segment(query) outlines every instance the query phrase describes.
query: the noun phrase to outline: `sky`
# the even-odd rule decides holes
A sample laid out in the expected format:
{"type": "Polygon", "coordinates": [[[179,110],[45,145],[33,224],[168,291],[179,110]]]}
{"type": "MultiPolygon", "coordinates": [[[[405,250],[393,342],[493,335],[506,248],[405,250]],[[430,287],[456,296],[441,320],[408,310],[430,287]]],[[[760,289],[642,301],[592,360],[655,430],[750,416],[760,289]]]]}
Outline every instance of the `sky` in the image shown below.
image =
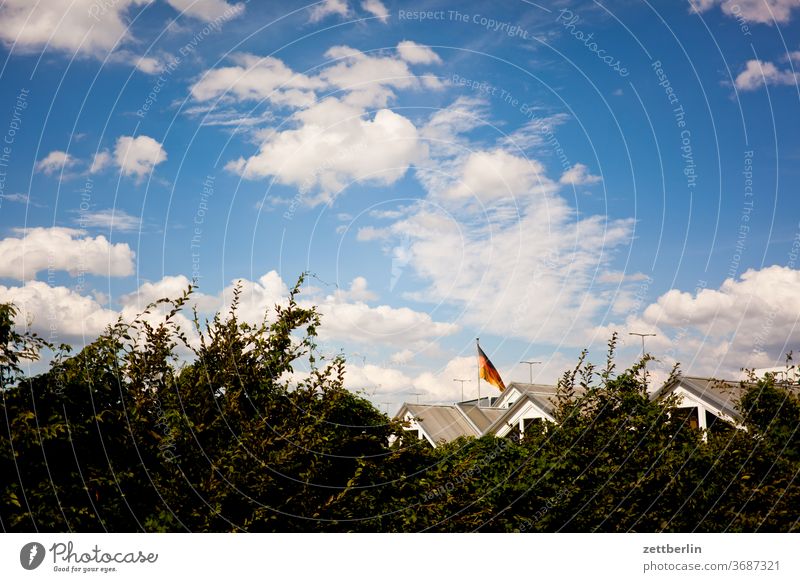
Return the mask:
{"type": "MultiPolygon", "coordinates": [[[[309,273],[299,299],[321,313],[320,351],[347,356],[347,384],[390,413],[404,402],[452,402],[461,398],[478,394],[476,337],[506,381],[555,382],[587,348],[592,361],[603,362],[611,333],[619,333],[618,366],[629,365],[640,356],[643,332],[655,381],[678,363],[685,374],[737,379],[743,369],[783,365],[785,354],[800,345],[800,200],[796,186],[800,172],[800,87],[800,0],[603,1],[485,2],[326,0],[317,3],[208,0],[5,0],[0,9],[0,301],[14,301],[29,327],[54,343],[87,344],[117,318],[132,319],[150,302],[197,285],[192,302],[205,317],[229,305],[236,284],[242,287],[241,317],[256,323],[281,302],[303,272],[309,273]]],[[[484,382],[483,395],[497,393],[484,382]]]]}

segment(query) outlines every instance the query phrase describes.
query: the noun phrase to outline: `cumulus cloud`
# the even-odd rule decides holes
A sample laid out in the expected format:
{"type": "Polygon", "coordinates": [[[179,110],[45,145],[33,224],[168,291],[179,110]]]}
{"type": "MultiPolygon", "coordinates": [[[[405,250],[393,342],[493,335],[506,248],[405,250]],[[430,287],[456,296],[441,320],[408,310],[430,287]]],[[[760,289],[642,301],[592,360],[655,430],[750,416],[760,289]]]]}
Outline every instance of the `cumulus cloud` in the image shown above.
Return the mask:
{"type": "Polygon", "coordinates": [[[592,175],[586,165],[579,163],[577,163],[564,172],[559,180],[560,184],[577,186],[580,185],[587,185],[601,182],[602,178],[596,175],[592,175]]]}
{"type": "Polygon", "coordinates": [[[797,74],[790,69],[779,69],[774,63],[752,59],[747,62],[746,67],[735,79],[735,85],[739,90],[746,91],[750,91],[755,90],[765,85],[796,85],[798,81],[797,74]]]}
{"type": "Polygon", "coordinates": [[[235,66],[218,68],[206,72],[201,79],[192,86],[191,91],[193,97],[199,101],[205,101],[227,95],[242,101],[252,100],[256,101],[267,100],[274,104],[298,107],[311,105],[316,99],[313,90],[323,87],[322,82],[294,72],[279,59],[272,57],[261,57],[245,53],[239,53],[231,56],[235,66]]]}
{"type": "MultiPolygon", "coordinates": [[[[438,338],[453,334],[459,329],[456,324],[434,321],[428,313],[384,305],[370,306],[365,301],[375,298],[366,292],[367,284],[363,278],[355,278],[347,293],[324,296],[312,288],[306,288],[299,298],[299,304],[306,308],[316,306],[323,319],[319,337],[325,341],[341,344],[361,343],[365,345],[422,348],[438,338]]],[[[0,287],[0,301],[10,300],[27,305],[27,312],[39,318],[44,330],[54,318],[47,315],[52,304],[58,311],[58,328],[62,335],[91,341],[104,327],[118,318],[129,322],[151,303],[162,298],[177,298],[190,286],[187,276],[175,275],[143,283],[135,291],[118,297],[118,310],[107,308],[96,297],[85,297],[65,287],[52,287],[42,282],[30,282],[20,287],[0,287]],[[66,305],[76,305],[73,310],[66,305]]],[[[276,305],[286,305],[289,289],[277,272],[271,271],[256,280],[242,279],[233,281],[217,294],[206,294],[195,288],[186,309],[196,308],[200,314],[228,313],[237,286],[240,290],[238,314],[241,320],[251,323],[274,320],[276,305]]],[[[182,313],[177,321],[187,334],[191,342],[197,341],[189,319],[182,313]]],[[[152,321],[158,321],[160,312],[147,317],[152,321]]]]}
{"type": "Polygon", "coordinates": [[[347,46],[333,46],[324,54],[335,63],[321,70],[319,76],[329,87],[345,91],[344,102],[362,107],[385,107],[389,100],[395,96],[394,89],[411,89],[420,87],[419,80],[408,67],[407,62],[390,55],[379,55],[367,54],[347,46]]]}
{"type": "Polygon", "coordinates": [[[35,171],[44,173],[46,175],[51,175],[76,165],[78,161],[68,153],[58,150],[51,152],[44,158],[36,162],[35,171]]]}
{"type": "Polygon", "coordinates": [[[353,279],[350,284],[349,289],[345,290],[337,290],[335,297],[340,301],[345,301],[349,300],[358,301],[371,301],[376,299],[377,295],[370,290],[369,291],[367,279],[359,276],[353,279]]]}
{"type": "Polygon", "coordinates": [[[315,23],[333,15],[338,15],[342,17],[347,17],[350,12],[346,0],[323,0],[309,9],[309,21],[315,23]]]}
{"type": "Polygon", "coordinates": [[[208,22],[218,19],[231,19],[243,13],[245,8],[245,2],[235,3],[230,3],[223,0],[167,0],[172,7],[186,15],[208,22]]]}
{"type": "MultiPolygon", "coordinates": [[[[267,100],[274,104],[295,108],[307,107],[315,101],[317,91],[338,91],[343,94],[340,99],[347,104],[362,107],[385,107],[398,89],[435,88],[441,85],[436,78],[418,77],[409,69],[407,61],[390,54],[367,54],[346,46],[333,46],[324,54],[331,62],[314,76],[296,73],[279,59],[238,52],[230,57],[235,66],[224,67],[207,71],[192,87],[192,96],[199,101],[206,101],[223,96],[231,101],[267,100]]],[[[419,59],[425,60],[435,56],[430,49],[413,44],[405,45],[401,44],[407,52],[419,59]]]]}
{"type": "Polygon", "coordinates": [[[538,161],[513,155],[502,149],[488,151],[477,151],[470,154],[460,169],[457,182],[444,192],[445,198],[462,199],[477,198],[483,203],[498,199],[511,199],[552,193],[555,189],[555,184],[547,177],[544,166],[538,161]]]}
{"type": "MultiPolygon", "coordinates": [[[[103,294],[94,290],[89,297],[65,286],[52,286],[40,281],[30,281],[19,287],[0,286],[0,302],[12,302],[19,308],[20,316],[17,322],[18,326],[30,324],[32,330],[53,343],[64,342],[80,346],[92,342],[110,325],[118,321],[131,322],[138,317],[155,325],[162,323],[169,308],[165,306],[158,307],[147,314],[141,313],[149,303],[164,297],[177,298],[185,288],[170,284],[169,277],[163,282],[142,285],[141,292],[143,296],[147,295],[148,301],[138,301],[139,293],[123,296],[118,310],[105,306],[109,299],[103,294]]],[[[199,346],[199,340],[191,320],[184,313],[180,313],[173,320],[180,328],[191,346],[199,346]]],[[[185,346],[180,345],[175,349],[180,356],[189,354],[185,346]]]]}
{"type": "MultiPolygon", "coordinates": [[[[119,0],[109,1],[87,0],[36,0],[5,0],[0,6],[0,40],[9,45],[14,45],[16,50],[31,51],[47,47],[72,53],[78,53],[103,57],[120,45],[133,40],[129,25],[137,10],[145,8],[155,0],[119,0]]],[[[183,11],[186,15],[206,21],[222,18],[230,19],[242,13],[245,3],[232,4],[221,0],[167,0],[175,9],[183,11]]],[[[139,65],[145,71],[155,63],[145,59],[139,65]]]]}
{"type": "Polygon", "coordinates": [[[671,289],[618,324],[605,326],[599,333],[608,334],[614,329],[641,329],[658,334],[648,339],[647,350],[661,360],[654,368],[666,372],[673,363],[678,362],[684,371],[693,374],[737,379],[741,368],[759,368],[781,365],[785,353],[796,348],[800,342],[800,316],[796,308],[796,298],[800,292],[800,271],[787,267],[774,265],[760,269],[749,269],[737,279],[728,278],[717,288],[698,288],[692,291],[671,289]]]}
{"type": "MultiPolygon", "coordinates": [[[[349,389],[362,391],[378,406],[388,407],[390,415],[397,411],[403,402],[417,402],[431,404],[451,404],[462,400],[462,385],[453,378],[468,379],[463,388],[463,399],[477,398],[476,361],[474,356],[455,356],[429,372],[408,367],[407,363],[423,355],[411,350],[404,350],[394,355],[388,365],[379,365],[348,360],[346,369],[345,384],[349,389]]],[[[545,377],[555,379],[565,370],[574,366],[574,360],[557,353],[553,357],[548,358],[536,373],[541,378],[545,377]]],[[[499,371],[506,382],[522,378],[528,380],[527,365],[524,370],[515,367],[506,367],[495,362],[499,367],[499,371]]],[[[496,389],[483,383],[482,395],[497,394],[496,389]]]]}
{"type": "Polygon", "coordinates": [[[416,43],[412,41],[404,40],[397,45],[398,52],[401,58],[406,61],[413,64],[440,64],[443,60],[430,48],[416,43]]]}
{"type": "Polygon", "coordinates": [[[371,306],[361,301],[344,302],[327,298],[318,305],[323,318],[323,324],[320,329],[320,337],[324,339],[344,340],[351,342],[400,346],[419,345],[451,335],[460,329],[457,324],[434,321],[427,313],[413,310],[407,307],[397,308],[386,305],[371,306]]]}
{"type": "Polygon", "coordinates": [[[74,276],[84,273],[117,277],[127,276],[133,273],[134,265],[134,253],[126,243],[111,244],[104,236],[90,237],[82,230],[59,227],[46,228],[39,227],[21,230],[21,237],[10,237],[0,240],[0,276],[20,280],[33,279],[38,272],[45,270],[65,271],[74,276]]]}
{"type": "Polygon", "coordinates": [[[388,22],[389,16],[389,11],[385,5],[379,0],[364,0],[361,4],[362,9],[376,17],[382,22],[388,22]]]}
{"type": "Polygon", "coordinates": [[[152,172],[155,166],[167,160],[167,155],[161,143],[149,136],[141,135],[136,137],[124,136],[117,139],[114,151],[114,161],[124,176],[133,176],[139,179],[152,172]]]}
{"type": "Polygon", "coordinates": [[[127,20],[133,9],[148,5],[153,0],[118,0],[114,2],[98,2],[94,0],[73,0],[66,2],[59,0],[41,0],[33,3],[28,0],[7,0],[0,5],[0,20],[4,24],[0,29],[0,38],[7,44],[13,44],[19,50],[35,50],[47,46],[64,51],[100,55],[113,49],[117,43],[131,38],[127,20]]]}
{"type": "Polygon", "coordinates": [[[603,284],[595,279],[595,272],[606,270],[615,249],[630,242],[632,222],[628,220],[614,220],[601,216],[578,217],[562,198],[554,196],[545,198],[532,198],[509,224],[494,225],[477,211],[466,215],[445,211],[425,204],[413,215],[392,225],[388,230],[396,237],[409,237],[407,266],[429,285],[411,296],[418,301],[443,302],[458,306],[463,310],[464,323],[507,337],[580,345],[586,341],[583,332],[609,303],[611,295],[603,284]]]}
{"type": "Polygon", "coordinates": [[[742,18],[750,22],[772,24],[776,22],[781,24],[789,22],[795,9],[800,7],[800,0],[690,0],[693,10],[700,12],[705,12],[719,5],[723,13],[732,18],[742,18]]]}
{"type": "Polygon", "coordinates": [[[147,74],[155,74],[160,72],[163,70],[164,64],[161,60],[155,57],[147,57],[143,56],[135,59],[134,66],[139,70],[147,74]]]}
{"type": "Polygon", "coordinates": [[[55,287],[39,281],[29,281],[20,287],[8,287],[0,285],[0,302],[13,302],[19,310],[18,323],[30,324],[32,330],[53,343],[83,341],[92,341],[109,325],[115,322],[118,315],[115,311],[105,308],[92,298],[81,295],[72,290],[62,286],[55,287]]]}
{"type": "MultiPolygon", "coordinates": [[[[391,365],[386,366],[367,363],[360,365],[353,361],[348,361],[345,376],[345,384],[350,390],[362,390],[377,404],[385,403],[390,406],[390,413],[396,412],[402,402],[416,402],[418,397],[420,402],[431,403],[451,403],[461,400],[461,386],[451,379],[456,378],[470,378],[475,375],[475,357],[459,357],[451,359],[434,371],[414,373],[405,368],[399,369],[391,365]]],[[[465,384],[465,398],[475,397],[477,388],[476,382],[465,384]]]]}
{"type": "Polygon", "coordinates": [[[294,185],[304,193],[315,187],[321,189],[324,200],[351,181],[392,184],[404,175],[409,166],[425,156],[427,148],[419,141],[416,127],[410,120],[388,109],[381,109],[371,118],[364,118],[359,108],[347,105],[333,98],[328,98],[295,115],[297,127],[272,134],[262,143],[257,154],[231,162],[226,167],[248,179],[274,176],[279,183],[294,185]]]}
{"type": "MultiPolygon", "coordinates": [[[[300,189],[304,202],[312,204],[329,201],[335,192],[353,181],[392,184],[402,177],[408,168],[426,158],[427,146],[420,140],[416,126],[409,119],[386,107],[397,91],[441,87],[434,77],[418,77],[409,68],[409,63],[395,54],[380,53],[370,54],[345,46],[333,46],[324,55],[331,60],[314,75],[297,74],[279,59],[239,53],[231,58],[235,65],[207,71],[191,88],[195,101],[219,100],[230,105],[240,102],[266,100],[291,111],[279,128],[266,128],[254,133],[260,144],[256,154],[227,162],[226,168],[248,179],[274,177],[278,183],[295,186],[300,189]],[[329,94],[320,98],[322,91],[329,94]]],[[[431,60],[429,49],[409,43],[402,46],[412,60],[431,60]]]]}
{"type": "Polygon", "coordinates": [[[740,279],[726,279],[718,289],[703,289],[693,293],[671,290],[663,295],[645,310],[643,318],[655,325],[678,327],[686,321],[710,334],[718,337],[735,332],[746,341],[752,341],[766,322],[773,321],[768,340],[770,345],[783,344],[787,338],[800,338],[800,329],[796,329],[799,316],[796,307],[796,298],[800,288],[800,271],[786,267],[772,266],[759,270],[751,269],[742,274],[740,279]]]}
{"type": "Polygon", "coordinates": [[[112,164],[113,160],[111,154],[107,150],[103,150],[98,152],[94,154],[92,162],[90,166],[90,173],[92,174],[99,173],[112,164]]]}

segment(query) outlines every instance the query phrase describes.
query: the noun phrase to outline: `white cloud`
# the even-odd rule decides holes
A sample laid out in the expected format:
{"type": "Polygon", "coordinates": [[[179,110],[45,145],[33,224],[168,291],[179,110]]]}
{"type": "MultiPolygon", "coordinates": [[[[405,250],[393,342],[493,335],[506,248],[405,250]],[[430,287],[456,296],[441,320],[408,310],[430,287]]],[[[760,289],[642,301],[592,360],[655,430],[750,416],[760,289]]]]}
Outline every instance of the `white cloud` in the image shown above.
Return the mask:
{"type": "MultiPolygon", "coordinates": [[[[613,302],[614,289],[597,279],[597,274],[608,271],[615,249],[630,243],[632,221],[596,216],[579,216],[558,193],[559,185],[551,179],[540,161],[517,156],[498,148],[461,153],[470,144],[463,135],[486,121],[486,117],[476,113],[483,107],[481,100],[462,100],[434,116],[424,130],[424,136],[447,140],[463,147],[437,148],[434,156],[417,175],[429,191],[428,198],[388,227],[367,226],[358,231],[357,240],[404,240],[404,265],[428,285],[409,296],[417,301],[440,302],[461,308],[463,323],[498,335],[581,346],[596,317],[613,302]]],[[[398,248],[390,243],[382,242],[385,249],[398,248]]]]}
{"type": "Polygon", "coordinates": [[[396,308],[388,305],[370,306],[360,301],[350,302],[341,302],[332,298],[327,298],[318,304],[320,312],[323,316],[320,331],[320,338],[368,344],[376,344],[400,346],[420,345],[454,334],[459,328],[456,324],[433,321],[429,314],[404,307],[396,308]]]}
{"type": "Polygon", "coordinates": [[[105,209],[97,211],[82,213],[78,218],[77,222],[81,228],[96,228],[104,230],[109,230],[121,232],[133,232],[138,231],[141,227],[141,219],[135,216],[131,215],[120,209],[105,209]]]}
{"type": "Polygon", "coordinates": [[[418,176],[429,189],[433,189],[432,184],[443,180],[443,175],[458,171],[455,166],[461,162],[465,151],[470,151],[472,147],[467,136],[472,131],[487,124],[490,114],[487,100],[461,96],[448,106],[436,111],[420,129],[421,136],[428,142],[433,162],[430,166],[431,172],[423,174],[418,172],[418,176]]]}
{"type": "MultiPolygon", "coordinates": [[[[391,184],[398,180],[410,166],[427,158],[427,146],[420,141],[416,126],[407,118],[386,107],[398,90],[441,87],[441,83],[434,77],[418,77],[409,68],[408,63],[397,56],[383,53],[367,54],[346,46],[333,46],[324,55],[332,61],[313,76],[295,73],[279,59],[239,53],[232,58],[237,65],[208,71],[192,87],[192,96],[199,102],[218,98],[229,104],[245,101],[266,100],[294,111],[277,129],[271,127],[254,132],[254,137],[261,141],[257,154],[228,162],[226,168],[248,179],[275,177],[278,183],[299,187],[305,203],[313,204],[329,201],[332,195],[352,181],[391,184]],[[327,90],[330,94],[318,101],[318,94],[327,90]],[[312,190],[318,190],[317,196],[307,196],[312,190]]],[[[230,114],[234,119],[242,116],[230,114]]]]}
{"type": "Polygon", "coordinates": [[[155,166],[167,160],[167,155],[161,143],[148,136],[142,135],[136,137],[124,136],[117,139],[114,152],[114,161],[124,176],[133,176],[139,179],[152,172],[155,166]]]}
{"type": "Polygon", "coordinates": [[[375,16],[382,22],[388,22],[389,16],[389,11],[385,5],[379,0],[364,0],[361,4],[362,9],[375,16]]]}
{"type": "Polygon", "coordinates": [[[139,70],[147,74],[155,74],[160,72],[164,68],[164,63],[160,59],[153,57],[147,57],[143,56],[135,59],[135,67],[139,70]]]}
{"type": "Polygon", "coordinates": [[[103,150],[98,152],[94,154],[92,162],[90,166],[90,173],[93,174],[98,173],[102,171],[111,164],[113,160],[111,154],[107,150],[103,150]]]}
{"type": "Polygon", "coordinates": [[[718,289],[703,289],[693,294],[676,290],[672,290],[664,294],[644,311],[643,319],[655,325],[665,325],[677,327],[688,321],[694,326],[715,336],[722,336],[735,332],[746,340],[752,340],[767,320],[774,320],[768,339],[771,346],[776,343],[783,344],[788,337],[800,338],[800,329],[796,329],[799,316],[796,307],[796,299],[800,290],[800,271],[780,266],[772,266],[759,270],[751,269],[742,274],[740,279],[726,279],[718,289]]]}
{"type": "Polygon", "coordinates": [[[153,0],[117,0],[113,2],[99,2],[95,0],[41,0],[34,2],[27,0],[7,0],[0,5],[0,38],[8,45],[13,44],[19,50],[36,50],[46,46],[74,53],[78,52],[100,56],[114,48],[117,43],[129,39],[128,17],[133,8],[149,4],[153,0]]]}
{"type": "MultiPolygon", "coordinates": [[[[185,288],[170,287],[168,283],[160,283],[150,287],[148,283],[142,286],[142,294],[152,293],[147,301],[139,302],[137,292],[123,297],[120,310],[104,307],[108,302],[108,297],[97,291],[92,291],[90,297],[63,286],[51,286],[41,281],[30,281],[19,287],[0,287],[0,302],[13,302],[21,309],[17,324],[21,326],[29,322],[32,330],[53,343],[87,344],[95,340],[108,326],[120,320],[130,322],[139,316],[148,303],[164,297],[177,298],[185,288]]],[[[174,319],[189,341],[190,345],[196,346],[200,343],[192,322],[184,313],[179,313],[174,319]]],[[[162,322],[169,307],[161,306],[141,317],[155,326],[162,322]]],[[[175,351],[180,355],[188,355],[189,351],[180,344],[175,351]]]]}
{"type": "Polygon", "coordinates": [[[577,163],[563,173],[559,181],[561,184],[577,186],[580,185],[587,185],[601,182],[602,178],[596,175],[592,175],[589,171],[587,166],[581,163],[577,163]]]}
{"type": "Polygon", "coordinates": [[[748,61],[744,70],[735,78],[735,85],[739,90],[748,91],[755,90],[765,85],[796,85],[798,81],[797,74],[789,69],[782,70],[772,63],[754,59],[748,61]]]}
{"type": "Polygon", "coordinates": [[[335,294],[337,300],[342,301],[352,300],[353,301],[371,301],[376,299],[377,295],[368,289],[368,281],[363,277],[356,277],[351,282],[348,290],[338,290],[335,294]]]}
{"type": "Polygon", "coordinates": [[[3,201],[14,202],[12,203],[29,204],[30,202],[30,198],[28,194],[20,193],[12,193],[10,194],[3,194],[0,198],[3,201]]]}
{"type": "Polygon", "coordinates": [[[245,2],[231,4],[223,0],[167,0],[170,5],[177,10],[189,16],[202,20],[210,22],[219,19],[229,20],[243,13],[245,9],[245,2]]]}
{"type": "Polygon", "coordinates": [[[145,56],[126,49],[119,49],[108,55],[106,63],[116,63],[134,66],[138,70],[146,74],[153,75],[159,73],[164,69],[166,56],[145,56]]]}
{"type": "MultiPolygon", "coordinates": [[[[367,281],[362,277],[358,277],[351,283],[349,291],[340,291],[324,297],[311,289],[305,289],[299,300],[299,304],[304,307],[316,306],[322,317],[322,325],[319,330],[320,338],[324,340],[386,345],[418,345],[457,332],[458,325],[433,321],[429,314],[406,308],[395,308],[387,305],[371,306],[364,302],[375,298],[368,290],[367,281]]],[[[262,321],[267,313],[273,310],[275,304],[285,304],[289,289],[277,272],[271,271],[254,281],[246,279],[235,280],[219,294],[211,295],[194,292],[192,301],[201,313],[211,313],[218,310],[227,312],[237,283],[241,289],[239,315],[243,321],[254,323],[262,321]]],[[[190,283],[186,276],[167,276],[158,281],[143,284],[136,292],[123,296],[120,300],[122,305],[141,309],[150,302],[163,297],[178,297],[190,283]]]]}
{"type": "MultiPolygon", "coordinates": [[[[188,289],[191,284],[190,280],[184,275],[165,275],[160,280],[143,282],[136,291],[119,297],[119,302],[125,312],[131,314],[140,312],[149,304],[164,298],[177,299],[188,289]]],[[[196,288],[192,293],[189,304],[189,308],[196,307],[199,313],[211,314],[224,307],[222,296],[205,294],[196,288]]],[[[276,295],[276,300],[281,297],[276,295]]],[[[251,320],[256,321],[261,318],[251,320]]],[[[263,312],[259,315],[263,316],[263,312]]]]}
{"type": "Polygon", "coordinates": [[[606,270],[615,249],[630,242],[632,222],[596,216],[577,219],[573,210],[558,196],[545,199],[533,199],[510,225],[493,226],[481,220],[478,213],[457,218],[453,215],[425,207],[412,217],[393,225],[392,232],[411,237],[409,266],[430,285],[413,296],[419,300],[440,301],[461,306],[465,323],[505,337],[516,337],[572,345],[585,343],[583,331],[610,301],[605,288],[594,279],[596,272],[606,270]]]}
{"type": "Polygon", "coordinates": [[[460,199],[469,199],[476,198],[484,203],[499,199],[512,199],[523,197],[545,195],[555,191],[555,185],[546,175],[544,166],[536,160],[528,159],[513,155],[500,148],[490,151],[479,151],[469,154],[459,173],[458,181],[443,193],[445,198],[460,199]]]}
{"type": "Polygon", "coordinates": [[[776,22],[781,24],[789,22],[794,9],[800,7],[800,0],[690,0],[693,10],[700,12],[704,12],[719,4],[723,13],[732,18],[741,18],[750,22],[772,24],[776,22]]]}
{"type": "Polygon", "coordinates": [[[412,360],[412,358],[417,354],[412,350],[408,349],[404,349],[399,351],[392,354],[390,358],[390,361],[395,364],[405,364],[412,360]]]}
{"type": "MultiPolygon", "coordinates": [[[[418,396],[421,403],[451,403],[461,400],[461,384],[453,382],[453,378],[473,378],[476,374],[476,357],[464,357],[458,356],[448,361],[437,370],[417,373],[409,372],[407,367],[400,369],[390,366],[384,366],[367,363],[361,365],[351,360],[347,362],[345,377],[345,386],[351,390],[363,390],[378,405],[385,402],[391,406],[390,414],[397,410],[402,402],[416,402],[418,396]]],[[[475,380],[464,385],[464,395],[467,399],[476,397],[477,385],[475,380]]],[[[496,389],[484,385],[484,397],[490,389],[497,393],[496,389]]],[[[409,350],[409,359],[415,354],[409,350]]]]}
{"type": "Polygon", "coordinates": [[[240,53],[230,56],[237,66],[219,68],[207,71],[199,81],[192,86],[191,91],[193,97],[200,101],[211,100],[227,94],[242,101],[255,100],[268,100],[277,105],[286,105],[296,107],[311,105],[316,99],[313,90],[324,86],[322,82],[294,72],[276,57],[260,57],[250,54],[240,53]]]}
{"type": "Polygon", "coordinates": [[[570,116],[564,112],[541,116],[537,115],[523,125],[501,140],[501,144],[513,150],[527,151],[533,149],[540,149],[554,153],[553,140],[555,130],[569,120],[570,116]]]}
{"type": "MultiPolygon", "coordinates": [[[[679,362],[683,371],[692,374],[738,379],[740,368],[768,367],[781,364],[785,353],[800,346],[800,319],[796,307],[796,298],[800,292],[800,271],[777,265],[758,270],[750,269],[738,279],[726,279],[718,289],[700,288],[687,292],[674,289],[663,294],[639,313],[634,313],[621,323],[607,326],[598,331],[598,335],[607,335],[613,330],[642,330],[658,334],[647,341],[647,349],[661,361],[653,367],[664,373],[674,362],[679,362]]],[[[638,340],[631,345],[634,349],[639,348],[638,340]]]]}
{"type": "Polygon", "coordinates": [[[96,300],[79,294],[63,286],[53,287],[41,281],[29,281],[20,287],[7,287],[0,285],[0,302],[12,302],[18,307],[19,313],[17,321],[18,325],[30,323],[32,330],[53,343],[72,342],[81,340],[92,341],[109,325],[115,322],[118,314],[112,310],[104,308],[96,300]]]}
{"type": "Polygon", "coordinates": [[[406,62],[397,57],[367,54],[347,46],[333,46],[324,54],[327,58],[335,60],[333,64],[321,70],[319,76],[329,87],[341,89],[347,93],[342,100],[347,103],[365,108],[370,107],[385,107],[389,100],[395,96],[393,89],[411,89],[420,87],[419,79],[411,72],[406,62]]]}
{"type": "Polygon", "coordinates": [[[420,45],[412,41],[404,40],[397,45],[398,52],[402,59],[413,64],[441,64],[442,60],[433,50],[428,47],[420,45]]]}
{"type": "Polygon", "coordinates": [[[41,172],[47,175],[51,175],[74,166],[77,162],[77,160],[66,152],[57,150],[51,152],[44,158],[40,160],[36,163],[35,169],[37,172],[41,172]]]}
{"type": "Polygon", "coordinates": [[[346,0],[323,0],[323,1],[313,6],[309,9],[309,22],[316,23],[332,15],[338,15],[344,18],[349,15],[349,9],[346,0]]]}
{"type": "Polygon", "coordinates": [[[229,163],[226,167],[248,179],[274,176],[278,182],[298,187],[303,194],[316,187],[322,191],[322,200],[328,200],[330,195],[343,187],[350,181],[392,184],[404,175],[409,166],[426,155],[426,148],[419,140],[416,128],[408,119],[388,109],[381,109],[371,118],[363,118],[360,109],[343,103],[333,98],[328,98],[295,115],[299,127],[274,133],[264,141],[256,155],[229,163]]]}
{"type": "MultiPolygon", "coordinates": [[[[135,40],[129,27],[138,10],[152,4],[154,0],[31,0],[6,0],[0,4],[0,40],[7,45],[14,45],[15,50],[28,52],[48,47],[52,49],[104,58],[109,57],[110,62],[131,63],[144,72],[152,74],[161,68],[159,60],[153,57],[137,57],[125,49],[115,50],[120,46],[135,40]]],[[[186,15],[209,22],[232,19],[243,12],[245,3],[232,4],[221,0],[167,0],[175,9],[183,11],[186,15]]]]}
{"type": "Polygon", "coordinates": [[[649,276],[643,273],[638,272],[629,274],[619,271],[606,271],[598,276],[598,281],[602,283],[608,283],[617,285],[628,282],[638,282],[651,280],[649,276]]]}
{"type": "Polygon", "coordinates": [[[60,227],[44,228],[39,227],[24,230],[21,238],[11,237],[0,240],[0,276],[20,280],[33,279],[38,272],[45,270],[65,271],[74,276],[84,273],[117,277],[127,276],[133,273],[134,263],[134,253],[126,243],[111,244],[104,236],[90,237],[80,230],[60,227]]]}

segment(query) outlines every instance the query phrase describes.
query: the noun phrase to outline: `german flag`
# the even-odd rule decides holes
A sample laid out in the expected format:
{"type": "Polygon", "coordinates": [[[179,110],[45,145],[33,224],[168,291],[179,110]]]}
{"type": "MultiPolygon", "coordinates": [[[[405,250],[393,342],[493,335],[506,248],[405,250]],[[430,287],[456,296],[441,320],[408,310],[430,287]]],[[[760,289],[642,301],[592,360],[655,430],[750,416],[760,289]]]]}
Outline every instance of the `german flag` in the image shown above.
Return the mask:
{"type": "Polygon", "coordinates": [[[478,353],[479,375],[480,378],[497,387],[501,392],[506,388],[498,372],[490,360],[478,345],[477,347],[478,353]]]}

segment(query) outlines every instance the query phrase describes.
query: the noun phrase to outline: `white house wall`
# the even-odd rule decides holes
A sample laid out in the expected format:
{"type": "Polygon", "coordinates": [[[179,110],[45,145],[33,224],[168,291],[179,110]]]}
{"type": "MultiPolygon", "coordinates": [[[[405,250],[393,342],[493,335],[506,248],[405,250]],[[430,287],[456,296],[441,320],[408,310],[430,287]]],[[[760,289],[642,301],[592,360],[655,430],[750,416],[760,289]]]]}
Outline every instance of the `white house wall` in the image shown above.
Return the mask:
{"type": "Polygon", "coordinates": [[[522,392],[520,392],[517,388],[513,386],[509,386],[502,394],[497,402],[493,405],[498,408],[508,408],[508,402],[515,402],[522,396],[522,392]]]}
{"type": "Polygon", "coordinates": [[[519,428],[521,434],[524,434],[524,421],[530,419],[541,419],[553,422],[553,417],[543,411],[529,400],[526,404],[521,406],[520,409],[509,417],[504,424],[497,429],[494,434],[499,437],[504,437],[514,428],[519,428]]]}
{"type": "Polygon", "coordinates": [[[724,421],[735,426],[740,426],[736,421],[717,407],[704,400],[699,398],[693,393],[680,386],[679,386],[672,392],[680,397],[677,404],[677,408],[696,408],[698,411],[698,427],[702,429],[707,429],[707,424],[705,412],[708,411],[724,421]]]}
{"type": "Polygon", "coordinates": [[[415,416],[409,411],[404,416],[404,420],[410,423],[409,429],[406,429],[407,432],[416,431],[419,440],[426,439],[432,446],[436,446],[432,440],[425,432],[417,421],[415,416]]]}

